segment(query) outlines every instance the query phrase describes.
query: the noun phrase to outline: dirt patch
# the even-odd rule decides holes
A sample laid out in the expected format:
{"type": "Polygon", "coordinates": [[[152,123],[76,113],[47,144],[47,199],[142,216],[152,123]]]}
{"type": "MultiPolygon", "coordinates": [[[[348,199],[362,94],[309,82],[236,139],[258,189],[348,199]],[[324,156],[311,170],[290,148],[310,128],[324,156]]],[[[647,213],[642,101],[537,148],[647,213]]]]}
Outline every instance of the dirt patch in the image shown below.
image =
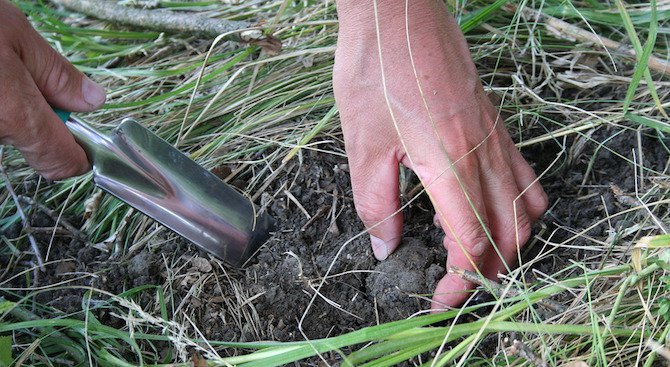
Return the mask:
{"type": "Polygon", "coordinates": [[[375,299],[378,305],[382,306],[381,314],[384,319],[401,319],[409,316],[421,309],[426,309],[430,306],[425,298],[414,297],[408,299],[408,295],[420,295],[431,291],[444,273],[444,267],[433,263],[434,257],[432,249],[421,241],[414,238],[405,238],[393,256],[375,266],[374,271],[367,279],[368,294],[375,299]]]}
{"type": "MultiPolygon", "coordinates": [[[[302,319],[302,329],[308,337],[313,338],[335,335],[373,324],[409,316],[428,305],[418,297],[431,291],[436,279],[426,277],[426,271],[439,251],[438,246],[423,246],[440,237],[437,230],[426,225],[407,229],[408,238],[403,241],[405,246],[380,264],[373,257],[367,235],[357,236],[364,229],[353,208],[346,159],[334,156],[308,156],[303,162],[297,174],[275,182],[276,190],[292,185],[288,190],[301,207],[286,195],[275,200],[269,211],[279,222],[280,229],[245,269],[245,275],[238,280],[251,297],[258,296],[253,303],[254,310],[259,314],[260,330],[268,330],[266,337],[282,340],[302,339],[298,326],[302,319]],[[320,289],[323,278],[328,272],[328,277],[320,289]]],[[[420,214],[428,221],[432,213],[412,210],[413,215],[420,214]]]]}
{"type": "MultiPolygon", "coordinates": [[[[50,263],[37,279],[29,282],[18,276],[9,282],[15,288],[23,288],[16,295],[26,294],[29,287],[64,283],[73,288],[55,288],[38,294],[35,300],[69,314],[82,310],[82,298],[87,290],[78,287],[94,287],[117,295],[143,285],[163,286],[172,315],[187,314],[206,337],[211,339],[247,341],[263,339],[286,340],[302,339],[299,324],[308,337],[317,338],[335,335],[377,323],[407,317],[428,306],[426,299],[444,270],[436,261],[444,262],[440,231],[432,226],[432,214],[425,200],[418,200],[406,213],[406,235],[401,248],[384,262],[374,260],[367,235],[360,235],[363,227],[354,210],[346,159],[338,156],[307,154],[301,164],[272,184],[267,193],[283,193],[273,200],[267,211],[277,220],[279,229],[243,269],[232,268],[174,237],[166,244],[164,238],[156,239],[157,246],[148,245],[128,258],[112,258],[98,247],[58,236],[50,248],[50,263]]],[[[153,292],[138,292],[132,299],[147,309],[155,309],[156,300],[153,292]]],[[[101,310],[98,317],[114,326],[122,326],[124,321],[101,310]]],[[[51,236],[43,235],[38,238],[45,252],[51,236]]],[[[54,226],[53,221],[36,213],[43,226],[54,226]]],[[[16,272],[26,268],[18,266],[16,272]]],[[[100,294],[93,297],[107,298],[100,294]]]]}
{"type": "MultiPolygon", "coordinates": [[[[267,189],[267,195],[276,195],[268,210],[277,220],[279,230],[244,269],[231,268],[171,236],[171,240],[157,239],[128,259],[110,259],[108,253],[65,237],[58,237],[51,249],[52,262],[37,280],[15,275],[28,267],[16,263],[13,272],[0,279],[16,289],[5,297],[18,297],[27,293],[26,288],[35,285],[63,284],[94,287],[117,294],[142,285],[158,285],[164,290],[169,314],[178,319],[186,314],[205,337],[215,340],[244,341],[269,339],[285,341],[299,339],[328,337],[383,322],[407,317],[429,306],[430,293],[444,273],[445,253],[441,246],[442,232],[432,225],[432,210],[426,197],[413,202],[405,211],[405,236],[402,246],[384,262],[374,260],[366,234],[357,237],[364,228],[354,210],[346,161],[342,156],[307,154],[301,161],[267,189]]],[[[638,147],[637,131],[618,132],[612,139],[613,129],[602,128],[588,133],[588,139],[571,141],[563,153],[550,143],[522,150],[539,173],[560,153],[559,162],[542,181],[551,199],[551,208],[536,229],[540,236],[558,244],[574,235],[574,231],[591,227],[585,236],[574,239],[570,248],[556,248],[554,256],[533,266],[547,274],[564,267],[573,259],[587,259],[595,255],[587,247],[592,239],[603,240],[630,220],[630,216],[618,216],[593,226],[602,218],[627,208],[611,187],[611,183],[628,195],[636,190],[634,165],[626,161],[638,147]]],[[[668,142],[652,132],[640,137],[648,181],[655,171],[664,172],[668,161],[668,152],[662,146],[668,142]]],[[[37,300],[60,310],[65,314],[81,311],[84,289],[59,287],[38,294],[37,300]]],[[[132,298],[150,312],[157,311],[155,292],[136,293],[132,298]]],[[[98,318],[112,325],[123,326],[123,320],[100,309],[98,318]]],[[[532,259],[543,246],[537,241],[524,250],[524,258],[532,259]]],[[[39,239],[45,250],[51,236],[41,235],[39,239]]],[[[43,226],[54,224],[47,218],[39,217],[43,226]]],[[[2,267],[9,266],[8,259],[0,260],[2,267]]],[[[4,236],[17,235],[13,229],[4,236]]],[[[106,299],[102,293],[93,298],[106,299]]],[[[608,261],[617,262],[614,254],[608,261]]]]}

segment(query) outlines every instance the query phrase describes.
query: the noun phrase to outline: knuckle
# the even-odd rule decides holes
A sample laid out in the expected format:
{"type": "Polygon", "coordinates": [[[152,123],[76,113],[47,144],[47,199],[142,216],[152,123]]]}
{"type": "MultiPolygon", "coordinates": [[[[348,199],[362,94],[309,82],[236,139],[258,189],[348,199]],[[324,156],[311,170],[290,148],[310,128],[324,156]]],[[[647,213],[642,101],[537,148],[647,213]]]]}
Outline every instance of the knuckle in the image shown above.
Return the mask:
{"type": "Polygon", "coordinates": [[[49,51],[44,61],[44,66],[39,77],[42,82],[40,85],[45,85],[47,89],[42,92],[48,97],[49,97],[63,93],[70,90],[74,81],[72,77],[61,61],[61,56],[54,52],[49,51]]]}
{"type": "Polygon", "coordinates": [[[453,227],[453,234],[448,229],[445,233],[445,240],[456,243],[460,242],[468,253],[473,256],[481,256],[484,252],[489,241],[486,235],[482,224],[477,221],[465,221],[453,227]]]}
{"type": "Polygon", "coordinates": [[[29,43],[25,41],[28,37],[34,31],[27,17],[17,8],[10,4],[0,4],[0,14],[4,15],[3,20],[0,24],[0,47],[9,51],[21,54],[24,46],[25,47],[29,45],[29,43]]]}
{"type": "Polygon", "coordinates": [[[384,220],[388,215],[385,214],[385,209],[388,205],[382,203],[374,194],[366,193],[359,193],[354,196],[356,210],[363,223],[368,227],[376,224],[384,220]]]}
{"type": "Polygon", "coordinates": [[[523,214],[518,214],[516,222],[515,221],[511,221],[505,225],[503,232],[503,237],[498,240],[503,246],[506,244],[512,245],[516,245],[518,238],[518,245],[521,246],[530,238],[532,228],[532,224],[530,218],[526,213],[521,213],[523,214]]]}
{"type": "Polygon", "coordinates": [[[61,180],[80,175],[86,171],[89,163],[80,161],[79,157],[71,157],[63,159],[62,157],[54,161],[52,152],[45,152],[41,157],[37,158],[42,163],[53,162],[48,164],[48,168],[41,169],[37,169],[37,172],[45,178],[51,180],[61,180]]]}

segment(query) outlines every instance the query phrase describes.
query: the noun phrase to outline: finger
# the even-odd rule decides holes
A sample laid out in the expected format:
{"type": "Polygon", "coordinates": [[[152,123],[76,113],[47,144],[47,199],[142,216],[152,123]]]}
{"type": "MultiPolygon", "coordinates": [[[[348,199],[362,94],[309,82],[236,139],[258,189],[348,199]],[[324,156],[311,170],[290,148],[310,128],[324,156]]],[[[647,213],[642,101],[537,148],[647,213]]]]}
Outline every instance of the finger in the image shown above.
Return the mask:
{"type": "Polygon", "coordinates": [[[19,54],[36,85],[49,104],[65,110],[83,112],[93,111],[104,104],[106,97],[106,93],[102,87],[88,78],[51,47],[32,27],[27,27],[25,36],[26,40],[19,45],[19,54]]]}
{"type": "Polygon", "coordinates": [[[55,114],[33,82],[32,77],[15,53],[5,50],[0,52],[0,58],[3,62],[3,66],[0,70],[0,79],[12,87],[4,89],[0,94],[0,141],[14,146],[22,153],[28,164],[32,166],[38,173],[49,179],[60,179],[81,174],[87,171],[89,167],[86,155],[81,147],[77,144],[65,125],[55,114]]]}
{"type": "Polygon", "coordinates": [[[368,230],[374,255],[379,260],[384,260],[399,246],[402,236],[402,215],[399,211],[400,207],[399,194],[399,165],[393,154],[384,155],[377,158],[359,159],[370,155],[357,152],[348,151],[350,165],[352,185],[355,206],[359,216],[368,230]]]}
{"type": "Polygon", "coordinates": [[[464,280],[460,276],[448,273],[437,284],[431,305],[432,312],[446,310],[457,307],[464,303],[473,291],[473,284],[464,280]]]}
{"type": "Polygon", "coordinates": [[[520,153],[512,143],[509,151],[511,161],[510,165],[516,181],[518,189],[523,195],[523,201],[531,221],[535,221],[543,215],[547,209],[548,205],[548,198],[537,178],[536,174],[520,153]]]}
{"type": "MultiPolygon", "coordinates": [[[[505,274],[512,270],[520,260],[519,255],[521,250],[530,237],[531,231],[531,220],[525,210],[517,208],[517,221],[499,224],[492,224],[492,231],[494,235],[496,249],[491,254],[483,267],[483,275],[488,278],[494,280],[498,279],[498,274],[505,274]]],[[[516,206],[524,206],[523,202],[519,201],[516,206]]]]}
{"type": "Polygon", "coordinates": [[[509,272],[517,261],[519,250],[529,238],[531,229],[531,220],[528,215],[524,200],[517,200],[519,193],[516,180],[509,163],[509,155],[505,152],[500,150],[496,152],[490,152],[500,159],[485,160],[483,164],[489,164],[482,167],[482,190],[488,204],[487,209],[491,232],[493,239],[492,250],[483,267],[483,275],[491,279],[496,279],[499,272],[509,272]]]}
{"type": "MultiPolygon", "coordinates": [[[[479,178],[479,164],[476,157],[468,155],[457,164],[458,177],[451,169],[439,168],[432,168],[425,172],[416,172],[422,179],[436,210],[441,226],[445,232],[444,245],[448,252],[447,263],[447,269],[453,266],[467,270],[476,271],[484,258],[490,246],[485,229],[488,225],[487,220],[486,207],[483,201],[479,178]]],[[[472,288],[472,284],[452,275],[448,275],[439,282],[433,298],[432,308],[440,308],[456,306],[463,302],[468,295],[467,290],[472,288]]],[[[443,161],[441,167],[449,167],[448,162],[443,161]]]]}

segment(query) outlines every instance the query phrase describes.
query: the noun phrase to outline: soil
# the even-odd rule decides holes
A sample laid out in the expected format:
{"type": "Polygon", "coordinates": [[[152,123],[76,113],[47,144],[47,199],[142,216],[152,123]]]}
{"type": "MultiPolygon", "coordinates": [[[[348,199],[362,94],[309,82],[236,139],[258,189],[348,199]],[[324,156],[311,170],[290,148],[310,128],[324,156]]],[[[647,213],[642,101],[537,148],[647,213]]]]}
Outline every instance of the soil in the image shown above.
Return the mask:
{"type": "MultiPolygon", "coordinates": [[[[335,155],[314,154],[306,152],[299,165],[268,187],[266,197],[278,193],[267,209],[276,220],[279,229],[243,269],[231,268],[173,236],[155,238],[130,258],[110,259],[109,254],[65,237],[58,237],[51,250],[51,260],[55,260],[38,279],[39,286],[65,282],[69,285],[90,286],[117,294],[145,284],[163,286],[171,315],[186,315],[208,339],[232,341],[270,340],[288,341],[333,336],[381,322],[401,319],[428,308],[430,293],[444,273],[445,253],[441,246],[442,232],[432,224],[433,210],[425,197],[412,203],[405,211],[405,237],[400,248],[384,262],[375,261],[366,235],[355,237],[364,229],[354,210],[346,159],[335,155]],[[285,189],[300,203],[301,208],[286,196],[285,189]],[[327,273],[328,277],[321,289],[321,281],[327,273]]],[[[550,198],[550,209],[534,230],[541,236],[559,242],[573,234],[561,228],[584,229],[607,215],[626,208],[609,185],[614,184],[626,194],[635,190],[634,168],[611,151],[630,158],[638,145],[635,130],[621,133],[607,142],[607,149],[598,149],[595,142],[570,140],[568,149],[542,182],[550,198]]],[[[57,288],[37,294],[37,300],[67,314],[81,311],[83,290],[74,288],[57,288]]],[[[590,244],[586,237],[575,239],[572,249],[558,249],[552,257],[534,265],[545,274],[565,267],[573,259],[586,259],[594,254],[573,247],[590,244]]],[[[660,145],[668,142],[650,132],[642,137],[645,166],[663,173],[668,162],[668,153],[660,145]]],[[[538,173],[543,171],[560,151],[553,142],[531,146],[522,151],[538,173]]],[[[623,227],[630,218],[619,216],[590,230],[587,235],[600,240],[609,237],[611,228],[623,227]]],[[[139,292],[131,297],[148,311],[157,313],[155,291],[139,292]]],[[[123,326],[126,322],[102,308],[97,313],[99,320],[114,326],[123,326]]],[[[614,129],[603,127],[591,133],[592,140],[603,141],[614,133],[614,129]]],[[[38,213],[33,216],[33,225],[51,226],[54,222],[38,213]]],[[[536,243],[524,249],[524,258],[533,258],[541,246],[536,243]]],[[[26,287],[26,277],[15,277],[10,284],[26,287]]],[[[39,239],[45,250],[51,236],[40,234],[39,239]]],[[[5,297],[19,297],[26,292],[17,291],[5,297]]],[[[10,237],[18,234],[15,228],[3,234],[10,237]]],[[[93,298],[108,299],[105,294],[94,294],[93,298]]],[[[15,274],[26,268],[17,264],[15,274]]],[[[7,265],[0,257],[0,268],[7,265]]]]}

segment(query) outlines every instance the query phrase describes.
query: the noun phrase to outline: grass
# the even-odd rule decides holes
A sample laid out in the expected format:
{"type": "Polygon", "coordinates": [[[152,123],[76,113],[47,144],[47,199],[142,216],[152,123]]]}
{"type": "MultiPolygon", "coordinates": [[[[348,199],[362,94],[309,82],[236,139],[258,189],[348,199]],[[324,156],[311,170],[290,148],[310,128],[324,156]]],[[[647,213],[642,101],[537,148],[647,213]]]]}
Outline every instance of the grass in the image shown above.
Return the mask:
{"type": "MultiPolygon", "coordinates": [[[[77,289],[85,294],[75,311],[67,312],[46,306],[39,295],[72,287],[69,283],[32,287],[39,276],[30,255],[27,236],[0,236],[0,254],[8,265],[0,271],[0,337],[0,365],[20,365],[275,366],[293,363],[368,366],[392,366],[405,361],[420,366],[477,366],[538,365],[531,355],[505,350],[504,337],[521,340],[525,348],[550,367],[580,360],[588,365],[651,366],[665,357],[670,313],[666,226],[668,197],[667,172],[645,164],[642,141],[654,141],[654,148],[669,151],[665,134],[670,130],[665,112],[670,83],[646,67],[651,55],[667,58],[667,25],[670,7],[666,1],[643,3],[550,0],[538,3],[522,2],[518,10],[510,10],[508,1],[449,2],[469,40],[486,87],[506,97],[503,108],[513,113],[506,122],[522,150],[540,147],[550,156],[546,178],[566,174],[578,158],[587,161],[582,184],[605,170],[596,158],[603,151],[620,164],[635,167],[636,192],[612,195],[617,211],[592,220],[585,228],[573,228],[559,219],[553,232],[538,234],[532,246],[538,254],[508,275],[495,300],[436,315],[423,315],[320,339],[281,343],[261,341],[264,331],[256,330],[256,342],[238,342],[205,339],[192,319],[193,306],[173,304],[172,283],[183,279],[183,264],[165,262],[169,281],[162,285],[141,286],[115,294],[96,289],[77,289]],[[636,49],[637,58],[566,38],[543,26],[546,20],[527,17],[522,5],[636,49]],[[543,273],[533,265],[562,255],[572,247],[582,252],[565,268],[543,273]],[[633,132],[638,138],[631,152],[621,153],[609,144],[620,134],[633,132]],[[563,305],[561,312],[551,312],[539,303],[547,298],[563,305]],[[590,230],[605,222],[608,228],[608,237],[594,236],[590,230]],[[596,147],[591,157],[580,156],[580,147],[590,144],[596,147]]],[[[270,55],[257,46],[197,39],[115,27],[57,9],[41,2],[16,1],[35,25],[54,46],[110,91],[106,108],[83,117],[101,130],[111,129],[122,116],[132,116],[187,153],[209,170],[233,164],[228,180],[245,179],[247,193],[258,202],[278,176],[296,174],[293,163],[309,150],[325,154],[344,154],[330,81],[337,27],[333,2],[260,1],[229,6],[217,1],[158,1],[159,6],[181,11],[197,11],[230,19],[265,20],[284,45],[279,55],[270,55]]],[[[53,184],[38,179],[13,150],[5,150],[3,162],[18,193],[27,194],[65,218],[78,218],[87,213],[80,226],[93,246],[105,249],[113,260],[132,255],[140,246],[161,246],[161,228],[116,200],[98,193],[88,176],[53,184]]],[[[222,269],[217,270],[234,291],[226,303],[232,323],[254,325],[254,310],[238,307],[251,297],[222,269]]],[[[22,224],[11,196],[2,191],[0,195],[0,229],[4,234],[22,224]]],[[[47,252],[44,261],[61,261],[47,252]]]]}
{"type": "MultiPolygon", "coordinates": [[[[603,336],[600,346],[604,348],[610,343],[618,342],[623,344],[644,342],[661,331],[653,329],[648,330],[630,325],[622,325],[621,321],[630,321],[630,317],[600,326],[566,323],[538,323],[522,320],[533,312],[532,304],[565,291],[594,288],[603,283],[618,280],[622,284],[635,284],[646,279],[661,267],[669,265],[663,260],[652,258],[649,266],[636,273],[632,272],[631,266],[619,266],[597,271],[586,271],[581,275],[538,288],[523,296],[506,298],[500,310],[480,320],[435,327],[427,327],[438,322],[454,321],[465,314],[492,306],[495,302],[487,303],[434,315],[427,315],[366,328],[341,336],[324,339],[287,343],[265,342],[240,343],[184,338],[183,326],[167,319],[149,314],[132,301],[132,296],[142,292],[162,292],[161,287],[145,286],[130,290],[118,295],[106,294],[109,300],[91,305],[90,301],[98,290],[90,290],[82,302],[82,312],[49,319],[40,319],[28,310],[33,293],[28,295],[18,302],[0,301],[0,310],[13,318],[14,322],[0,324],[0,333],[30,331],[25,337],[33,340],[52,360],[67,360],[81,364],[91,360],[100,365],[123,365],[124,351],[134,353],[132,360],[156,366],[160,342],[175,342],[175,349],[191,346],[207,357],[208,365],[277,366],[332,351],[339,353],[345,365],[393,365],[424,352],[438,348],[442,343],[454,341],[481,333],[516,332],[536,333],[546,338],[555,334],[572,342],[562,352],[578,351],[583,347],[583,337],[603,336]],[[121,330],[101,324],[93,314],[101,309],[110,309],[135,320],[134,331],[121,330]],[[211,347],[244,348],[255,352],[227,358],[214,357],[214,352],[203,347],[204,343],[211,347]],[[368,347],[351,353],[340,352],[342,348],[360,345],[370,342],[376,343],[368,347]]],[[[425,361],[427,366],[434,362],[439,365],[455,361],[472,342],[466,338],[447,353],[434,361],[425,361]]],[[[595,304],[608,305],[607,299],[618,294],[614,293],[596,300],[590,300],[595,304]]],[[[623,299],[627,307],[634,307],[635,299],[623,299]]],[[[35,348],[24,349],[24,354],[31,355],[35,348]]],[[[23,353],[14,359],[22,359],[23,353]]]]}

